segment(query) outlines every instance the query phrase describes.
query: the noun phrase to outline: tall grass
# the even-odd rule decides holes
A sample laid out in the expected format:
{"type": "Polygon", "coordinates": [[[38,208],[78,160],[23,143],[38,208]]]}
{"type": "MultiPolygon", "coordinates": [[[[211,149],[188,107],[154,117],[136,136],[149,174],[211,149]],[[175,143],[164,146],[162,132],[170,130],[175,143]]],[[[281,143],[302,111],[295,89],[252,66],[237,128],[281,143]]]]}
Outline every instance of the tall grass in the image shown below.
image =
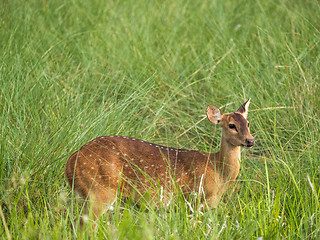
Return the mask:
{"type": "Polygon", "coordinates": [[[0,161],[0,217],[0,238],[25,239],[97,238],[120,239],[266,239],[317,239],[320,235],[320,215],[319,198],[320,192],[319,109],[320,105],[319,54],[319,4],[317,0],[299,1],[129,1],[34,1],[11,0],[0,2],[0,161]],[[78,230],[82,207],[73,196],[64,179],[64,166],[69,155],[90,139],[103,135],[124,135],[174,147],[206,151],[219,149],[220,130],[204,119],[206,105],[211,104],[221,107],[224,112],[234,111],[248,97],[252,98],[249,115],[251,131],[258,141],[253,149],[243,150],[240,174],[236,184],[230,188],[216,210],[208,211],[193,207],[178,197],[166,208],[137,207],[132,203],[116,203],[114,210],[107,213],[95,224],[90,220],[82,232],[78,230]]]}

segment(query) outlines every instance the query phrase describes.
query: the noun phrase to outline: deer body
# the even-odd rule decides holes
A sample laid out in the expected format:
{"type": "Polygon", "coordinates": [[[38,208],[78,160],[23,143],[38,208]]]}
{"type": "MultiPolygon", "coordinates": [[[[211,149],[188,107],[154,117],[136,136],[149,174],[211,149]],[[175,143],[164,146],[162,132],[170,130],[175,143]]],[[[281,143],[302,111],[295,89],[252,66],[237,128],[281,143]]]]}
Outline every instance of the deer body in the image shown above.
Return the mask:
{"type": "Polygon", "coordinates": [[[207,110],[208,119],[215,124],[219,124],[223,128],[220,152],[214,153],[208,153],[192,150],[177,149],[159,145],[132,138],[117,136],[103,136],[90,141],[70,156],[67,162],[65,173],[70,186],[82,197],[93,201],[93,210],[96,216],[100,215],[106,206],[113,204],[118,194],[125,198],[131,196],[134,191],[136,201],[146,193],[156,197],[160,186],[164,192],[163,201],[168,202],[170,197],[168,193],[174,192],[174,188],[178,186],[186,196],[193,191],[202,191],[209,206],[215,209],[225,189],[236,179],[240,169],[240,146],[252,147],[254,140],[249,131],[246,117],[250,98],[234,113],[223,115],[219,109],[210,105],[207,110]]]}

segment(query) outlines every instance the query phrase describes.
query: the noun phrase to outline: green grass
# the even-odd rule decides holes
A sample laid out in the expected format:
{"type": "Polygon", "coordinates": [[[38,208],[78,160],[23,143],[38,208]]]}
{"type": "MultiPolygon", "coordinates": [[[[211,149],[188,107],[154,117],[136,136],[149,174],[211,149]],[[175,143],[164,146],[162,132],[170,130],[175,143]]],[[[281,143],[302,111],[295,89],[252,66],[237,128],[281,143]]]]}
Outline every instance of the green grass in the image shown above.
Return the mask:
{"type": "Polygon", "coordinates": [[[319,142],[320,128],[320,86],[319,71],[320,51],[319,2],[315,0],[299,1],[280,0],[274,1],[101,1],[97,0],[81,1],[10,0],[0,2],[0,207],[0,238],[23,239],[70,239],[74,238],[141,239],[279,239],[317,239],[320,235],[320,146],[319,142]],[[83,206],[75,200],[64,178],[64,166],[69,155],[91,139],[103,135],[124,135],[174,147],[206,151],[219,149],[220,129],[204,119],[206,106],[212,104],[221,107],[224,112],[234,111],[248,97],[252,98],[248,119],[251,123],[251,131],[257,140],[256,147],[242,152],[241,172],[236,183],[227,192],[216,210],[206,211],[191,207],[178,197],[166,208],[152,209],[147,206],[139,208],[129,203],[115,205],[115,210],[104,215],[97,224],[98,230],[94,231],[95,226],[90,220],[82,232],[77,231],[83,206]]]}

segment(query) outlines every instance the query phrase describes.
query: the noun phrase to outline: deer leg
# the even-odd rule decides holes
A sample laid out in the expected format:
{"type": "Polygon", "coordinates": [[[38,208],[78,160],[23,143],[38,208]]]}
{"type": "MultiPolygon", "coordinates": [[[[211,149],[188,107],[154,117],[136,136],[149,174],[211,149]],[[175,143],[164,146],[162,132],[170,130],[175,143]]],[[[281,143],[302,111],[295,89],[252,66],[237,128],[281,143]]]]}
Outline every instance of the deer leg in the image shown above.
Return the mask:
{"type": "Polygon", "coordinates": [[[97,220],[99,217],[101,215],[112,206],[116,199],[116,192],[115,192],[110,189],[106,189],[101,187],[99,188],[94,190],[89,193],[89,202],[91,206],[93,214],[94,220],[97,220]]]}

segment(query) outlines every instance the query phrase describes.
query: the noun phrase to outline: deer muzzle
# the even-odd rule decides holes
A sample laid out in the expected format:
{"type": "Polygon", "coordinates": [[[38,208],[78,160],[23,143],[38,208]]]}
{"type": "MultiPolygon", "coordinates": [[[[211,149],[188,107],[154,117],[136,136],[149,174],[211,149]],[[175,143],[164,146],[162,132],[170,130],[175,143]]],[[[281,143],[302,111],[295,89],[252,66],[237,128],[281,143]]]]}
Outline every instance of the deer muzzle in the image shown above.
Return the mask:
{"type": "Polygon", "coordinates": [[[246,147],[250,148],[250,147],[254,146],[255,141],[254,137],[253,139],[246,139],[246,147]]]}

